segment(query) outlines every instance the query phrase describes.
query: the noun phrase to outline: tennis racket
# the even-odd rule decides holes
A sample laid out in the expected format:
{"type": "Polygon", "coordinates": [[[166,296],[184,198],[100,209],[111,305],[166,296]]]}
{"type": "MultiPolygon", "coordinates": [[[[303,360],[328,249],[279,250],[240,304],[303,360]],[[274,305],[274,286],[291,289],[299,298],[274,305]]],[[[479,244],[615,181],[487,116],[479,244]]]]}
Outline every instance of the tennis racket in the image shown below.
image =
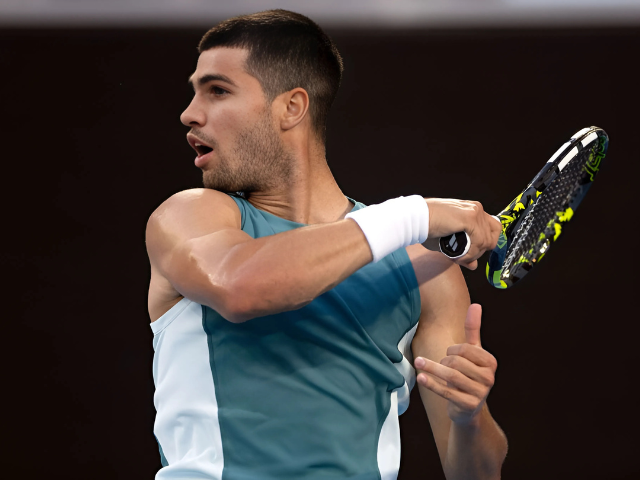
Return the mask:
{"type": "MultiPolygon", "coordinates": [[[[502,230],[496,247],[490,254],[486,269],[487,280],[496,288],[503,289],[510,287],[525,276],[547,253],[552,242],[557,240],[567,222],[571,220],[575,211],[589,189],[606,155],[608,144],[608,137],[604,130],[597,127],[589,127],[581,130],[572,136],[570,140],[561,146],[529,184],[496,218],[501,222],[502,230]]],[[[466,232],[459,232],[440,239],[440,250],[451,258],[458,258],[469,252],[470,240],[466,232]]]]}

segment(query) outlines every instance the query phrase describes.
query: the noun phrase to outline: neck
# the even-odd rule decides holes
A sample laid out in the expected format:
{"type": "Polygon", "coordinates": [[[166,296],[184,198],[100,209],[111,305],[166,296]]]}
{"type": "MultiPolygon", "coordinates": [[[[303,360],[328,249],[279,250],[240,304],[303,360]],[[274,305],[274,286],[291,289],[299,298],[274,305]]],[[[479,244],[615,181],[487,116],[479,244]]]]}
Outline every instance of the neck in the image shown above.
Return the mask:
{"type": "Polygon", "coordinates": [[[326,161],[324,148],[317,145],[312,145],[307,148],[292,149],[292,158],[294,163],[291,177],[283,184],[265,191],[251,193],[249,200],[251,204],[257,208],[278,216],[298,223],[311,224],[329,223],[342,219],[351,210],[353,206],[340,190],[326,161]]]}

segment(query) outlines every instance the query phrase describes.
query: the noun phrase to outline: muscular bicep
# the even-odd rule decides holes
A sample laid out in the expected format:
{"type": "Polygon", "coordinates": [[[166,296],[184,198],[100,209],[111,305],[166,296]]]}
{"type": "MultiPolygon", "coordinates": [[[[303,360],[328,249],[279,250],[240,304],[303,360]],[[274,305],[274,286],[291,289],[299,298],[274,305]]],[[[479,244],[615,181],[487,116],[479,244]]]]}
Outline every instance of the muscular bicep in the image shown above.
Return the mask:
{"type": "MultiPolygon", "coordinates": [[[[466,284],[459,267],[440,253],[428,251],[419,245],[407,249],[418,280],[421,300],[421,312],[419,326],[412,343],[412,351],[414,358],[421,356],[439,363],[446,355],[446,350],[451,345],[464,342],[464,323],[470,300],[466,284]]],[[[447,413],[447,401],[424,387],[418,384],[421,398],[426,410],[441,460],[445,458],[451,422],[447,413]]]]}
{"type": "Polygon", "coordinates": [[[235,202],[226,195],[212,190],[195,189],[178,193],[166,201],[152,214],[147,225],[146,236],[147,248],[152,268],[152,275],[161,275],[183,296],[202,304],[210,306],[224,315],[227,310],[227,302],[231,280],[229,270],[225,268],[225,262],[234,246],[253,239],[240,229],[240,214],[235,202]]]}

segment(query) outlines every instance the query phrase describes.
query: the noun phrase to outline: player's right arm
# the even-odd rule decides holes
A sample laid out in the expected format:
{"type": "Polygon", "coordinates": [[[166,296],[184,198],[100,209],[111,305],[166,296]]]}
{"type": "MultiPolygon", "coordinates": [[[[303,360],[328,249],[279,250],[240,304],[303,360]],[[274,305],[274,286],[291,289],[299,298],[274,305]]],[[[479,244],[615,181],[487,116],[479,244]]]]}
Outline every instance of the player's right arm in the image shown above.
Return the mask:
{"type": "Polygon", "coordinates": [[[336,285],[373,259],[365,235],[354,221],[346,220],[325,224],[308,226],[274,235],[255,239],[241,230],[239,211],[234,201],[225,194],[210,189],[195,189],[178,193],[167,200],[152,214],[147,225],[147,248],[154,273],[166,279],[180,295],[210,307],[232,322],[241,322],[260,316],[300,308],[336,285]]]}
{"type": "MultiPolygon", "coordinates": [[[[163,203],[150,217],[146,231],[147,245],[152,271],[152,284],[158,285],[164,283],[181,295],[215,310],[230,322],[239,323],[257,317],[300,308],[332,288],[373,259],[368,241],[358,224],[349,219],[323,224],[312,225],[256,239],[241,230],[240,213],[234,201],[225,194],[210,189],[195,189],[178,193],[163,203]]],[[[476,249],[460,261],[474,263],[474,256],[496,244],[485,231],[494,221],[472,202],[429,199],[430,221],[430,237],[442,236],[462,230],[473,231],[472,244],[476,249]]]]}

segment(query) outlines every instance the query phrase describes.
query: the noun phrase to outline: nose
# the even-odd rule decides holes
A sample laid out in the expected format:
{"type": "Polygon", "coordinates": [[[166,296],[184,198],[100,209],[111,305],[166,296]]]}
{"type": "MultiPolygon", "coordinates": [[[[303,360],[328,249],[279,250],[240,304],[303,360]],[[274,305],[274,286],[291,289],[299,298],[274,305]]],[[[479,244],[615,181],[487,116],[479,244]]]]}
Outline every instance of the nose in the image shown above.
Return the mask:
{"type": "Polygon", "coordinates": [[[181,122],[186,126],[191,127],[202,127],[206,121],[206,117],[203,109],[198,106],[196,96],[194,97],[189,105],[183,112],[180,117],[181,122]]]}

